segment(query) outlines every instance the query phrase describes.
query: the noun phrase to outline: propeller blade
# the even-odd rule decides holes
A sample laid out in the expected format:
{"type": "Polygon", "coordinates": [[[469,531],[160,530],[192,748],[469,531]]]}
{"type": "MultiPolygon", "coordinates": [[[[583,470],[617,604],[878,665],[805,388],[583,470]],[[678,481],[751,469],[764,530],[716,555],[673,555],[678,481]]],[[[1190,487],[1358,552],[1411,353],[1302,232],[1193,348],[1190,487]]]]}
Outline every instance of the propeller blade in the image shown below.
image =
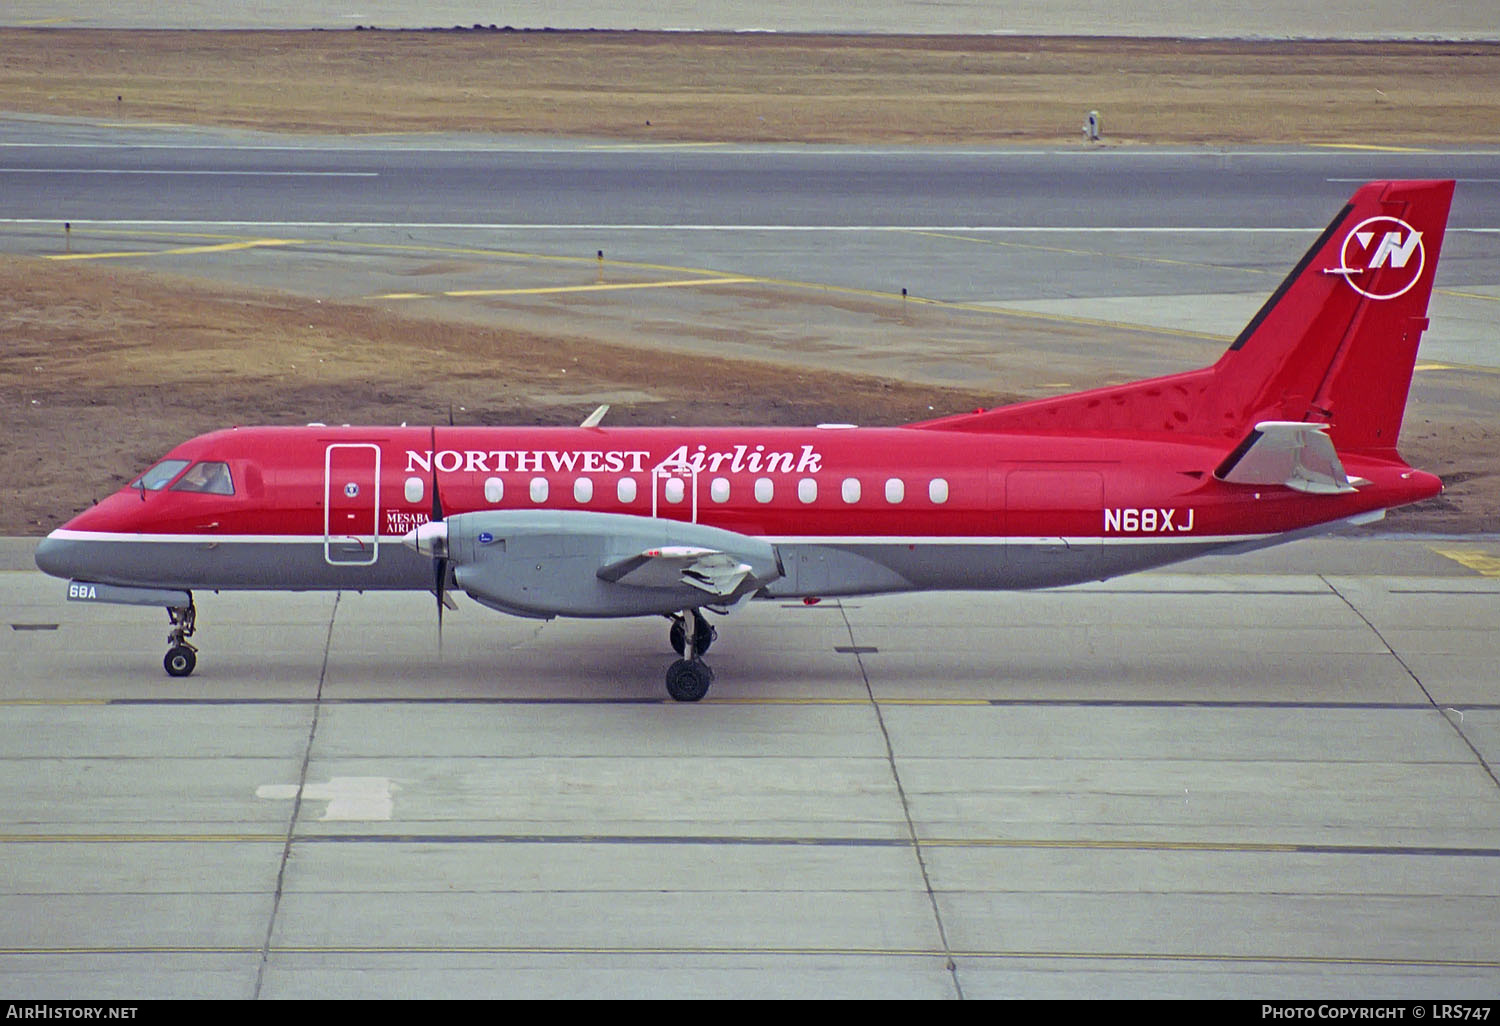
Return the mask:
{"type": "MultiPolygon", "coordinates": [[[[442,653],[444,607],[446,603],[445,589],[448,565],[447,533],[440,496],[437,474],[437,460],[436,429],[434,424],[431,428],[431,448],[433,455],[431,465],[432,516],[428,526],[439,525],[440,530],[429,530],[430,550],[434,560],[434,582],[433,589],[436,600],[439,658],[442,653]]],[[[450,404],[450,426],[453,420],[450,404]]]]}
{"type": "Polygon", "coordinates": [[[433,454],[430,470],[431,476],[432,509],[431,520],[435,522],[443,520],[443,514],[438,487],[437,470],[435,425],[431,429],[431,450],[433,454]]]}
{"type": "Polygon", "coordinates": [[[440,660],[443,652],[443,628],[445,597],[443,593],[447,569],[446,564],[446,558],[435,561],[435,571],[436,581],[434,590],[436,598],[438,655],[440,660]]]}
{"type": "Polygon", "coordinates": [[[414,551],[433,560],[433,589],[437,602],[439,637],[440,648],[443,612],[445,606],[452,607],[452,599],[446,595],[446,587],[449,563],[448,552],[448,526],[443,520],[433,520],[410,531],[403,537],[403,544],[414,551]]]}

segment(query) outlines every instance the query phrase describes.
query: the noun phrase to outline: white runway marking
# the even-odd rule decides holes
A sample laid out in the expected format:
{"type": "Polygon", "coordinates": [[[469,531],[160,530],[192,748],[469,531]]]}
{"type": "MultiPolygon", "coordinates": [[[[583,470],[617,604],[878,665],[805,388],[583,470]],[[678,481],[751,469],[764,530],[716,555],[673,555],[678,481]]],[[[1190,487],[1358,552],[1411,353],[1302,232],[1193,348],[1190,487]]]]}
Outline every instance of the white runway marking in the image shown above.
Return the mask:
{"type": "MultiPolygon", "coordinates": [[[[302,788],[303,798],[313,801],[327,801],[329,805],[319,821],[390,821],[393,811],[393,793],[397,788],[393,781],[384,777],[332,777],[327,784],[313,784],[302,788]]],[[[256,794],[260,799],[289,800],[297,797],[299,786],[288,784],[267,784],[257,788],[256,794]]]]}

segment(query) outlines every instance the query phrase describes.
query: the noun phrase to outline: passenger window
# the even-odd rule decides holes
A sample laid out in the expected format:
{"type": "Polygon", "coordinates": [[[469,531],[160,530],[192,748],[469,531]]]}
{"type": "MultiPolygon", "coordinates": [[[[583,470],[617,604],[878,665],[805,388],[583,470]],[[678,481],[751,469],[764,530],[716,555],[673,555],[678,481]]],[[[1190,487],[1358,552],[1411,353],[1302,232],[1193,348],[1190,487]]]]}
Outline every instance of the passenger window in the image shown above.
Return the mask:
{"type": "Polygon", "coordinates": [[[850,504],[858,503],[861,497],[861,485],[859,479],[855,478],[847,478],[843,480],[841,487],[841,495],[844,502],[850,504]]]}
{"type": "Polygon", "coordinates": [[[223,495],[234,495],[234,490],[229,470],[226,463],[215,461],[202,461],[193,465],[172,488],[173,491],[190,492],[223,495]]]}
{"type": "Polygon", "coordinates": [[[817,485],[815,480],[811,478],[804,478],[799,481],[797,491],[799,501],[805,504],[813,503],[816,499],[817,495],[817,485]]]}
{"type": "Polygon", "coordinates": [[[152,491],[158,491],[165,487],[171,480],[187,466],[189,461],[185,460],[172,459],[162,461],[149,469],[139,477],[130,483],[129,487],[152,491]]]}
{"type": "Polygon", "coordinates": [[[885,497],[888,503],[895,504],[901,503],[904,499],[904,482],[898,478],[891,478],[886,481],[885,488],[885,497]]]}
{"type": "Polygon", "coordinates": [[[592,500],[593,494],[593,483],[591,479],[586,477],[582,477],[575,480],[573,489],[575,502],[579,504],[587,504],[592,500]]]}
{"type": "Polygon", "coordinates": [[[730,484],[728,480],[722,477],[712,479],[710,493],[712,501],[716,503],[724,503],[728,501],[730,497],[730,484]]]}
{"type": "Polygon", "coordinates": [[[760,503],[770,503],[774,496],[774,487],[772,481],[768,478],[759,478],[754,482],[753,493],[756,501],[760,503]]]}
{"type": "Polygon", "coordinates": [[[949,497],[949,488],[948,483],[945,479],[939,478],[931,480],[929,484],[929,498],[932,503],[937,504],[942,504],[946,503],[949,497]]]}
{"type": "Polygon", "coordinates": [[[619,502],[623,504],[633,503],[637,496],[637,484],[634,478],[622,477],[617,484],[617,497],[619,502]]]}

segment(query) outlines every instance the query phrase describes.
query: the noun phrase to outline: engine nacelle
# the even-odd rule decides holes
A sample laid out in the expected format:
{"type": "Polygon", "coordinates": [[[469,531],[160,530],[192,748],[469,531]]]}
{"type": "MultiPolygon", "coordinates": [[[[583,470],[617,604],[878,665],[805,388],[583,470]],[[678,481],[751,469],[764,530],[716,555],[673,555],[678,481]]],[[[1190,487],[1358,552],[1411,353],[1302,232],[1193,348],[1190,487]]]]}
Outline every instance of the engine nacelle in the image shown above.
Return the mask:
{"type": "Polygon", "coordinates": [[[782,576],[775,548],[763,540],[712,527],[663,519],[580,511],[503,511],[457,514],[446,518],[447,552],[457,586],[481,603],[519,615],[542,616],[609,617],[671,613],[708,604],[731,604],[782,576]],[[700,576],[683,567],[686,549],[705,554],[704,558],[735,563],[729,591],[708,592],[700,576]]]}

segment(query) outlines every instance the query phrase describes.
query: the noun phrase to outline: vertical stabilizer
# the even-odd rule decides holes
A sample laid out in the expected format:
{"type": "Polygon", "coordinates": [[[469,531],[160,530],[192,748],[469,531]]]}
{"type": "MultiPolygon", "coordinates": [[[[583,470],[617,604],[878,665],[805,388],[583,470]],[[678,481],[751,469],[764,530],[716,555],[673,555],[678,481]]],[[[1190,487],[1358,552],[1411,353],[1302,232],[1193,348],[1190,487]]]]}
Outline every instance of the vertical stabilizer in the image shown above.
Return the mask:
{"type": "Polygon", "coordinates": [[[1224,418],[1237,432],[1260,420],[1304,421],[1329,425],[1329,436],[1340,451],[1395,449],[1420,339],[1428,324],[1427,311],[1454,186],[1452,181],[1376,182],[1362,187],[1216,365],[1214,387],[1224,418]]]}
{"type": "Polygon", "coordinates": [[[1454,187],[1453,181],[1394,181],[1368,183],[1356,192],[1216,364],[1198,370],[928,422],[923,427],[961,431],[1102,432],[1172,433],[1240,440],[1259,422],[1307,422],[1324,426],[1338,452],[1395,450],[1421,334],[1427,326],[1427,309],[1454,187]]]}

